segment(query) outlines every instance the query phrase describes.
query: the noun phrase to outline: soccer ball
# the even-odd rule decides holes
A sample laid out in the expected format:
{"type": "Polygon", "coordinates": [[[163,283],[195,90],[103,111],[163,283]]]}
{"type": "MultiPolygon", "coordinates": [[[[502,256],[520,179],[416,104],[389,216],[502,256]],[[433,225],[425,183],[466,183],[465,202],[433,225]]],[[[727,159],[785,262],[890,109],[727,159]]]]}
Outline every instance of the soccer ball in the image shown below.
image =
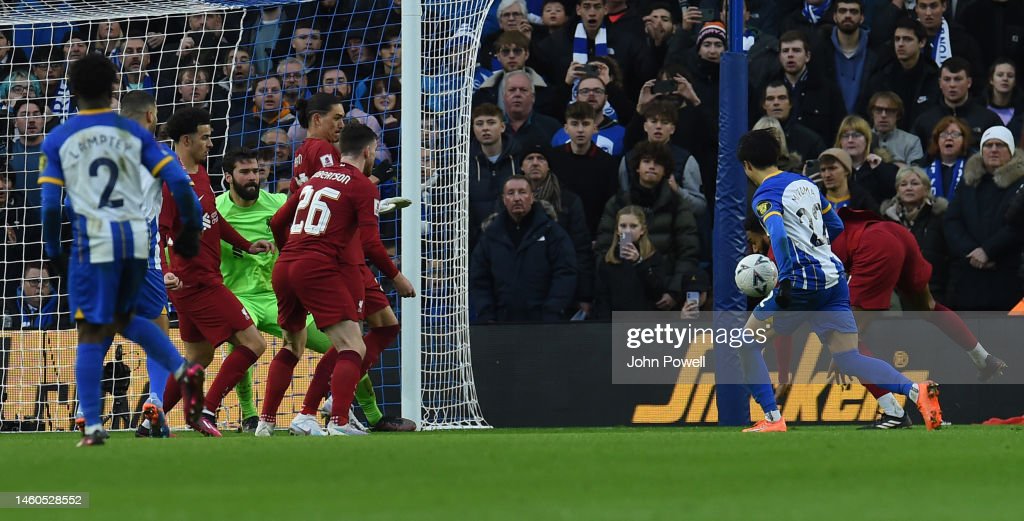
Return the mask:
{"type": "Polygon", "coordinates": [[[778,271],[775,264],[766,256],[759,254],[745,256],[738,264],[735,271],[735,282],[738,288],[749,297],[764,298],[774,287],[778,279],[778,271]]]}

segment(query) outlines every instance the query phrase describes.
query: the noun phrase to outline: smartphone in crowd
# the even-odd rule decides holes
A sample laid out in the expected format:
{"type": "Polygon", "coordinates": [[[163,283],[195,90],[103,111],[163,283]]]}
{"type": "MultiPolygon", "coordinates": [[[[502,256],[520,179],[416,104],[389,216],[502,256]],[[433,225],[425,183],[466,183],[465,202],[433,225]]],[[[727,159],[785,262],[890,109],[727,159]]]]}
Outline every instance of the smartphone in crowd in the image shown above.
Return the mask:
{"type": "Polygon", "coordinates": [[[633,240],[633,236],[631,231],[624,231],[620,233],[619,240],[619,254],[620,258],[624,258],[624,252],[626,244],[632,244],[633,240]]]}
{"type": "Polygon", "coordinates": [[[675,92],[677,88],[675,80],[668,79],[670,80],[657,80],[652,87],[651,92],[656,95],[661,94],[671,94],[675,92]]]}

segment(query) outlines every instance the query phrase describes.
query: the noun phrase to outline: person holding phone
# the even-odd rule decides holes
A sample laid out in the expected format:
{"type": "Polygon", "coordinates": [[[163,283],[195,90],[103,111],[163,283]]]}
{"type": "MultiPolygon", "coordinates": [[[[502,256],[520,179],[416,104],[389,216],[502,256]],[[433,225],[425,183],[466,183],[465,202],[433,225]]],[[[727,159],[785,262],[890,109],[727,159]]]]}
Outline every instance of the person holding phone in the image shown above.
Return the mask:
{"type": "Polygon", "coordinates": [[[641,142],[633,148],[629,165],[632,175],[629,189],[619,192],[606,203],[598,228],[596,247],[597,252],[606,252],[615,241],[618,233],[618,212],[627,206],[636,205],[644,209],[647,220],[647,234],[655,248],[665,255],[665,290],[655,304],[659,310],[677,310],[684,303],[680,291],[684,277],[697,269],[697,260],[699,253],[699,242],[696,223],[693,213],[679,196],[669,185],[668,178],[674,166],[671,152],[667,145],[661,143],[641,142]]]}
{"type": "Polygon", "coordinates": [[[595,290],[595,318],[600,319],[611,319],[613,311],[657,311],[659,301],[666,292],[665,265],[664,257],[656,250],[647,234],[647,218],[643,208],[635,205],[629,205],[616,212],[616,233],[598,268],[595,290]]]}

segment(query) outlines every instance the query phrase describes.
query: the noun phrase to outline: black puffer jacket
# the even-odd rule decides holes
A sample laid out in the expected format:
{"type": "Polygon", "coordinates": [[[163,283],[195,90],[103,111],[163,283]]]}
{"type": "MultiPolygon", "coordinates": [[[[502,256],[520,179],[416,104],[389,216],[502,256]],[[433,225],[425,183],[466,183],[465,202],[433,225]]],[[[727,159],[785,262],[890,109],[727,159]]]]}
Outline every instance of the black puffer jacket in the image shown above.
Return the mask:
{"type": "Polygon", "coordinates": [[[517,226],[503,209],[485,229],[472,253],[469,276],[471,305],[477,322],[549,322],[561,320],[564,309],[570,304],[576,290],[577,268],[573,244],[568,235],[545,211],[540,203],[535,203],[531,212],[517,226]],[[521,240],[515,245],[512,231],[521,235],[521,240]]]}
{"type": "Polygon", "coordinates": [[[948,298],[950,307],[957,310],[981,310],[1004,311],[1014,306],[1022,297],[1021,282],[1017,275],[1020,264],[1024,236],[1006,220],[1007,211],[1016,193],[1024,183],[1024,154],[1018,152],[1010,161],[990,174],[983,165],[980,153],[968,159],[962,183],[956,188],[956,194],[947,211],[944,226],[945,235],[952,257],[948,298]],[[977,247],[981,247],[995,266],[991,269],[976,269],[967,262],[966,256],[977,247]]]}
{"type": "Polygon", "coordinates": [[[655,249],[665,256],[665,277],[667,291],[679,302],[684,275],[696,271],[699,251],[699,238],[694,216],[686,207],[679,195],[672,191],[665,179],[652,190],[646,190],[636,185],[634,177],[634,184],[628,192],[620,192],[608,201],[599,224],[595,248],[596,252],[606,252],[611,245],[616,229],[616,215],[619,210],[628,205],[637,205],[643,207],[647,216],[646,221],[647,233],[655,249]]]}

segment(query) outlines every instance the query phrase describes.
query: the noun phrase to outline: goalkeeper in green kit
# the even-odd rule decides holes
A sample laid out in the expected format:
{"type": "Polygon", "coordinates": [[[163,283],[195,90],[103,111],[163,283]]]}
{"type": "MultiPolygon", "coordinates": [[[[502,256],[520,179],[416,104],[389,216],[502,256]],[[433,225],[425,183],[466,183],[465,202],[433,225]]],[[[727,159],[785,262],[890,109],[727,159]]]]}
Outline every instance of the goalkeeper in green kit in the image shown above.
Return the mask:
{"type": "MultiPolygon", "coordinates": [[[[288,198],[287,194],[271,193],[261,189],[259,171],[255,152],[248,149],[236,149],[228,152],[223,159],[223,168],[228,190],[216,198],[217,211],[247,240],[265,239],[273,241],[269,220],[288,198]]],[[[254,256],[235,251],[232,246],[222,241],[221,269],[225,284],[245,307],[258,330],[283,339],[283,333],[278,324],[278,304],[271,282],[272,269],[279,254],[254,256]]],[[[302,355],[286,348],[279,351],[271,365],[270,373],[286,368],[285,374],[270,374],[262,413],[257,415],[253,397],[251,369],[235,387],[243,417],[242,430],[262,437],[272,435],[276,422],[276,414],[281,400],[291,381],[291,371],[302,355]]],[[[378,407],[372,383],[366,374],[357,385],[356,399],[374,430],[411,430],[416,426],[411,421],[393,417],[385,417],[378,407]]],[[[308,319],[308,347],[322,355],[332,348],[329,337],[314,326],[311,315],[308,319]]],[[[294,434],[307,435],[312,434],[303,430],[294,434]]],[[[309,429],[309,425],[299,429],[309,429]]]]}

